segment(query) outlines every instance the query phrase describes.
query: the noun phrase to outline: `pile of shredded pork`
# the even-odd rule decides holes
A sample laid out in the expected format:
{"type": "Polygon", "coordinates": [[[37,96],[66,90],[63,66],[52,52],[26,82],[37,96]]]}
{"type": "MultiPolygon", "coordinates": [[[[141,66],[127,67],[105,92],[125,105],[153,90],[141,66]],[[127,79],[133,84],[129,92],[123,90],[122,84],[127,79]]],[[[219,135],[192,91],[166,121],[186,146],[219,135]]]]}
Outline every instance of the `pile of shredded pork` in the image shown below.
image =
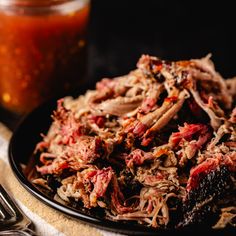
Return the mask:
{"type": "Polygon", "coordinates": [[[85,208],[103,208],[108,218],[117,221],[132,221],[153,227],[182,227],[203,222],[206,217],[212,220],[210,227],[222,228],[228,225],[235,225],[236,215],[236,108],[234,108],[236,92],[236,78],[225,80],[216,72],[210,56],[200,59],[185,61],[170,62],[144,54],[139,60],[136,69],[127,75],[111,79],[105,78],[96,84],[96,90],[89,91],[75,99],[68,97],[59,100],[57,110],[52,114],[53,122],[48,132],[37,146],[35,152],[39,160],[36,169],[40,177],[33,180],[34,183],[56,192],[59,197],[68,203],[73,202],[82,203],[85,208]],[[51,183],[52,177],[57,183],[56,188],[51,183]]]}

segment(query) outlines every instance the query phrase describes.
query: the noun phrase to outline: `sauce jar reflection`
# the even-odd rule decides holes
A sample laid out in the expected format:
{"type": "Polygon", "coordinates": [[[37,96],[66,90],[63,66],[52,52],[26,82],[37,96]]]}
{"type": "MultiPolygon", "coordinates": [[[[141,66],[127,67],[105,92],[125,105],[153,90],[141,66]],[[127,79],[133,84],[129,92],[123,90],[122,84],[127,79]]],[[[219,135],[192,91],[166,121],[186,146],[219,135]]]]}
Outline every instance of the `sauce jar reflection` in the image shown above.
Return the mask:
{"type": "Polygon", "coordinates": [[[90,6],[88,0],[2,0],[0,3],[0,105],[17,114],[25,114],[50,97],[64,93],[75,87],[79,86],[86,73],[86,35],[90,6]]]}

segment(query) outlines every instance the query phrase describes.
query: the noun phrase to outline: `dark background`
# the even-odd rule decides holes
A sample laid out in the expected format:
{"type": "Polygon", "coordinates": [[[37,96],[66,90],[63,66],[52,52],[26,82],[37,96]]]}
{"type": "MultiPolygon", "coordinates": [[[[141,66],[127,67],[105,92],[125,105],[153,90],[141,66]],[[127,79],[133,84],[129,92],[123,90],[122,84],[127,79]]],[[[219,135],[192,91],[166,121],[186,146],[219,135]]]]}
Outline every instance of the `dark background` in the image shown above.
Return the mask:
{"type": "MultiPolygon", "coordinates": [[[[89,29],[89,74],[87,82],[93,88],[96,81],[104,77],[109,77],[118,76],[126,73],[135,68],[137,61],[142,54],[151,54],[167,60],[176,60],[202,57],[210,53],[218,71],[226,78],[236,75],[236,61],[235,57],[236,53],[236,11],[234,6],[234,1],[206,1],[177,0],[175,1],[163,0],[91,0],[92,5],[89,29]]],[[[0,108],[0,120],[6,124],[9,128],[14,129],[20,118],[0,108]]]]}
{"type": "Polygon", "coordinates": [[[165,59],[174,60],[196,58],[202,57],[211,52],[213,61],[215,62],[216,68],[224,77],[231,77],[236,75],[236,62],[235,58],[236,50],[236,39],[235,35],[236,27],[236,11],[234,6],[234,1],[174,1],[144,0],[140,1],[136,0],[121,0],[117,1],[113,0],[93,0],[92,7],[89,39],[90,43],[89,54],[89,70],[90,78],[97,80],[106,76],[115,76],[127,73],[129,70],[134,69],[137,61],[141,54],[145,53],[154,55],[165,59]]]}

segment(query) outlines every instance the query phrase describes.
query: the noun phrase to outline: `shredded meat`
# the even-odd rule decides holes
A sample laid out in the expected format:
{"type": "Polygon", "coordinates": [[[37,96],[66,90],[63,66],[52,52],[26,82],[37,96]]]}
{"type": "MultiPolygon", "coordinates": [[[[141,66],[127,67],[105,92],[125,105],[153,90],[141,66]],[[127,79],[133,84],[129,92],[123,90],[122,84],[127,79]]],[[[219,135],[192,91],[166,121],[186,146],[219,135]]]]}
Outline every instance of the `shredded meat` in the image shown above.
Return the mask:
{"type": "Polygon", "coordinates": [[[224,82],[226,82],[226,85],[228,89],[228,91],[233,98],[235,99],[236,97],[236,77],[233,78],[229,79],[228,79],[224,82]]]}
{"type": "Polygon", "coordinates": [[[210,138],[211,137],[211,133],[206,125],[202,124],[189,124],[185,123],[183,127],[179,127],[179,132],[172,133],[172,134],[169,139],[170,146],[174,149],[181,149],[177,151],[177,154],[180,160],[179,159],[179,164],[181,165],[185,165],[188,159],[192,159],[194,156],[203,146],[210,138]]]}
{"type": "Polygon", "coordinates": [[[135,97],[118,97],[114,99],[108,100],[105,101],[93,107],[95,113],[98,112],[98,114],[103,115],[109,114],[110,115],[123,116],[139,107],[143,99],[143,97],[139,95],[135,97]]]}
{"type": "Polygon", "coordinates": [[[96,89],[89,91],[77,98],[67,97],[59,100],[57,108],[52,115],[53,121],[48,132],[37,145],[34,153],[38,160],[36,168],[38,178],[32,180],[32,182],[54,193],[69,204],[76,202],[88,209],[95,208],[102,208],[109,219],[134,221],[154,228],[184,227],[192,224],[207,223],[215,228],[220,228],[235,224],[235,208],[236,202],[230,196],[235,195],[236,183],[236,125],[235,90],[235,78],[225,81],[220,74],[216,72],[209,55],[205,58],[186,61],[171,62],[147,55],[143,55],[137,63],[137,68],[126,75],[115,78],[105,78],[96,83],[96,89]],[[216,213],[219,220],[216,224],[216,213]]]}
{"type": "Polygon", "coordinates": [[[222,208],[221,210],[221,214],[220,218],[217,223],[212,227],[216,229],[224,228],[229,224],[230,224],[234,225],[233,221],[236,217],[236,207],[225,207],[227,208],[222,208]]]}

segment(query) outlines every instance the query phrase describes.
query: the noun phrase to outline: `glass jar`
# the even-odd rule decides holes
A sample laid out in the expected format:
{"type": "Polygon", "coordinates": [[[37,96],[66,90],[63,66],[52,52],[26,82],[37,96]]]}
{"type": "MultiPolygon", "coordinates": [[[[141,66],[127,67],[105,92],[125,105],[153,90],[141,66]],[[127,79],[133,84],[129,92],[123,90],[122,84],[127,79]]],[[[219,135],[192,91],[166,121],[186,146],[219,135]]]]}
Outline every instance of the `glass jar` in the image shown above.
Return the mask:
{"type": "Polygon", "coordinates": [[[89,0],[0,0],[0,105],[17,114],[24,114],[30,111],[44,101],[52,96],[62,94],[79,85],[86,73],[86,34],[90,8],[90,4],[89,0]]]}

